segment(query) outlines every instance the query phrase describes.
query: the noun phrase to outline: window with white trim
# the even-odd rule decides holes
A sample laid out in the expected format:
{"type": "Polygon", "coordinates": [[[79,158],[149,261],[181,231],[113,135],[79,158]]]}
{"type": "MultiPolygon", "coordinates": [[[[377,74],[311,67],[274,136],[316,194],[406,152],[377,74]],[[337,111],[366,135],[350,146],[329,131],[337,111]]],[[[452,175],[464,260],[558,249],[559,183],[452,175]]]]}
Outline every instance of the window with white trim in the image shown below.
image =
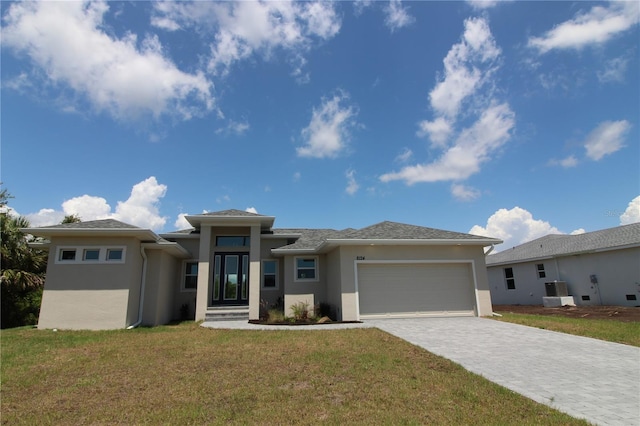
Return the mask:
{"type": "Polygon", "coordinates": [[[274,290],[278,289],[278,260],[262,260],[262,288],[269,290],[274,290]]]}
{"type": "Polygon", "coordinates": [[[57,253],[54,261],[59,264],[72,264],[109,263],[121,264],[125,262],[126,254],[126,247],[118,246],[75,246],[65,246],[61,247],[57,247],[57,253]]]}
{"type": "Polygon", "coordinates": [[[295,270],[294,281],[318,281],[318,258],[314,256],[312,257],[306,256],[308,257],[295,257],[294,262],[295,270]]]}
{"type": "Polygon", "coordinates": [[[536,270],[538,278],[546,278],[546,274],[544,266],[544,264],[536,264],[536,270]]]}
{"type": "Polygon", "coordinates": [[[184,263],[184,269],[182,291],[194,291],[197,289],[198,261],[188,261],[184,263]]]}

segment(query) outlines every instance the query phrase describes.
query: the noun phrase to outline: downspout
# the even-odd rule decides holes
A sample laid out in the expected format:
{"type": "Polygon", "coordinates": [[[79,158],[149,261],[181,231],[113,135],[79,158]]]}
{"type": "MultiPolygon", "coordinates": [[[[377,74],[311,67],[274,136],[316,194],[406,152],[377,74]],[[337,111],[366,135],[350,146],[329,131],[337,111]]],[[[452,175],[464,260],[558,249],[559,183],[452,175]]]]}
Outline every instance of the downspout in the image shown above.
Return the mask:
{"type": "Polygon", "coordinates": [[[145,247],[141,246],[140,252],[143,259],[142,274],[140,289],[139,304],[138,318],[137,322],[127,327],[127,331],[133,329],[139,326],[142,322],[143,309],[144,301],[144,297],[146,281],[147,263],[147,257],[145,251],[145,247]]]}

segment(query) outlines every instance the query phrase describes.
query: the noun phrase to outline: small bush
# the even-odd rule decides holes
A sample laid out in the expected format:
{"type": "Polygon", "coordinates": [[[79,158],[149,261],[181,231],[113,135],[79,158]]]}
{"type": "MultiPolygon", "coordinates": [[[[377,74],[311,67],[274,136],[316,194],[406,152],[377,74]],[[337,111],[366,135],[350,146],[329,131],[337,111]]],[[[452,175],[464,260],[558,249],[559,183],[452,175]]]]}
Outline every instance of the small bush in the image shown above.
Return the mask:
{"type": "Polygon", "coordinates": [[[299,302],[290,306],[290,308],[293,314],[293,319],[296,321],[306,321],[312,317],[313,317],[313,310],[310,311],[310,307],[309,303],[305,302],[299,302]]]}
{"type": "Polygon", "coordinates": [[[267,313],[266,322],[269,323],[281,323],[285,321],[285,317],[283,312],[281,310],[277,309],[269,309],[267,313]]]}

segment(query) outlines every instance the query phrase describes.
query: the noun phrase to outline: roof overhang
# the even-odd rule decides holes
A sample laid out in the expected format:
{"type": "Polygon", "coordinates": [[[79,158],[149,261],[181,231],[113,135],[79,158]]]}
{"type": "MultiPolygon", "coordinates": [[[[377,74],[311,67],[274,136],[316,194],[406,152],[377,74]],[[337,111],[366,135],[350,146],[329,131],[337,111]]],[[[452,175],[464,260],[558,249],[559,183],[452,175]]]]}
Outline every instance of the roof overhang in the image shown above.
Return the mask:
{"type": "Polygon", "coordinates": [[[197,229],[204,225],[215,226],[223,226],[227,227],[238,226],[250,226],[259,225],[263,228],[270,229],[275,221],[275,217],[271,216],[259,216],[261,215],[253,216],[222,216],[200,215],[185,216],[185,218],[193,227],[197,229]]]}
{"type": "Polygon", "coordinates": [[[185,259],[191,258],[192,256],[190,252],[178,244],[178,243],[166,241],[159,241],[155,242],[144,242],[140,245],[146,249],[158,250],[162,250],[175,257],[185,259]]]}
{"type": "Polygon", "coordinates": [[[22,228],[21,231],[36,236],[49,237],[127,237],[136,238],[142,241],[157,241],[160,237],[149,229],[137,228],[55,228],[38,227],[40,228],[22,228]]]}
{"type": "Polygon", "coordinates": [[[270,250],[274,254],[282,255],[291,254],[309,254],[324,253],[339,246],[414,246],[477,246],[484,247],[502,243],[504,241],[497,239],[487,238],[485,239],[328,239],[323,242],[313,249],[294,249],[278,248],[270,250]]]}

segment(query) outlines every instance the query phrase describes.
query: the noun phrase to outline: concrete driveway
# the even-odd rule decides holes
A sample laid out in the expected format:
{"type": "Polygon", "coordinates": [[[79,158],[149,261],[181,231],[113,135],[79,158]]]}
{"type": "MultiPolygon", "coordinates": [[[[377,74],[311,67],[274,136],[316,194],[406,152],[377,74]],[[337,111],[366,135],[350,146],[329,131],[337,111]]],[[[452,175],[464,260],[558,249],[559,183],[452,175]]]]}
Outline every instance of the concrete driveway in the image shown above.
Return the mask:
{"type": "Polygon", "coordinates": [[[458,363],[468,370],[523,395],[573,416],[604,425],[640,425],[640,348],[496,321],[491,319],[466,317],[462,318],[430,318],[369,320],[365,322],[432,352],[458,363]]]}

